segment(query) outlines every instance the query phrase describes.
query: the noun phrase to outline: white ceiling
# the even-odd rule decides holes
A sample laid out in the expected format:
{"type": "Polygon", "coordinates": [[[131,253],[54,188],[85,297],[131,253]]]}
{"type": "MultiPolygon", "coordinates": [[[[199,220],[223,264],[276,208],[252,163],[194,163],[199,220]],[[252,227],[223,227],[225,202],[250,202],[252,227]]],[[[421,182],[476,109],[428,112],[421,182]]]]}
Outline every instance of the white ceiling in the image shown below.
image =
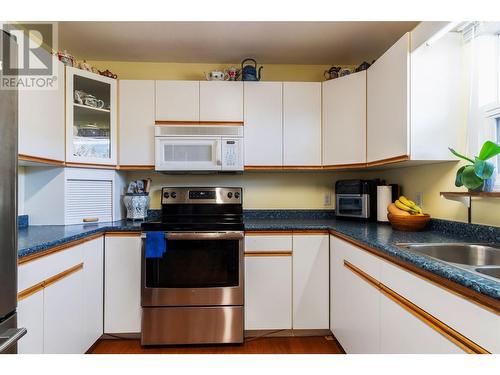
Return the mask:
{"type": "Polygon", "coordinates": [[[93,60],[137,61],[219,63],[235,63],[246,57],[253,57],[260,63],[305,64],[357,64],[377,58],[402,35],[413,28],[418,22],[363,22],[358,22],[60,22],[59,27],[59,46],[78,57],[93,60]]]}

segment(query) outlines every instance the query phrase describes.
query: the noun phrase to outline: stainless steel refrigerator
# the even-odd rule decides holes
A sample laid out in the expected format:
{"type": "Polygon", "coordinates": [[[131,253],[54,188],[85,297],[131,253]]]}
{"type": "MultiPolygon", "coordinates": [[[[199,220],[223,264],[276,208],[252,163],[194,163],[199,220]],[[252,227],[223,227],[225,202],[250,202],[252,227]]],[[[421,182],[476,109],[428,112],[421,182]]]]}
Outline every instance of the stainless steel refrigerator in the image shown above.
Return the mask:
{"type": "MultiPolygon", "coordinates": [[[[26,333],[26,329],[17,327],[17,315],[16,311],[17,305],[17,153],[18,119],[18,99],[17,90],[7,90],[0,88],[0,353],[17,353],[17,341],[26,333]]],[[[17,53],[17,44],[12,36],[0,29],[1,36],[0,45],[0,61],[3,55],[3,46],[7,46],[11,51],[17,53]]],[[[0,80],[3,76],[3,71],[0,69],[0,80]]]]}

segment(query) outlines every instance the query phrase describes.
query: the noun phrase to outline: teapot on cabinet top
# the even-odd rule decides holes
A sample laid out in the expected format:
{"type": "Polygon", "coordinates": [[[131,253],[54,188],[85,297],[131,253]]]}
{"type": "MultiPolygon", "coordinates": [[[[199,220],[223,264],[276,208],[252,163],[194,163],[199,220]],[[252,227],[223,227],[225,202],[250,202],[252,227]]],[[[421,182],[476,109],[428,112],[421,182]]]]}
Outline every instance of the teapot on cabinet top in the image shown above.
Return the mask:
{"type": "Polygon", "coordinates": [[[242,61],[241,66],[241,70],[242,80],[245,81],[260,81],[261,77],[261,71],[263,67],[261,65],[257,71],[257,63],[255,59],[249,58],[247,58],[242,61]],[[249,64],[245,65],[245,62],[250,62],[253,64],[249,64]]]}

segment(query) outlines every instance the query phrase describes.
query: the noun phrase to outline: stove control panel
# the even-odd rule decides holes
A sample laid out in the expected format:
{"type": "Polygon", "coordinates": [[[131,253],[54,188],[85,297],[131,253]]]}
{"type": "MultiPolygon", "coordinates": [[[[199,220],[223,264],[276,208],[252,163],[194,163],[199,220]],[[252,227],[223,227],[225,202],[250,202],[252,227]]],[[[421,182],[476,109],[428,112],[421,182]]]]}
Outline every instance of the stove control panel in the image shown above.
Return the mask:
{"type": "Polygon", "coordinates": [[[227,187],[162,187],[162,204],[242,204],[242,188],[238,187],[233,188],[227,187]]]}

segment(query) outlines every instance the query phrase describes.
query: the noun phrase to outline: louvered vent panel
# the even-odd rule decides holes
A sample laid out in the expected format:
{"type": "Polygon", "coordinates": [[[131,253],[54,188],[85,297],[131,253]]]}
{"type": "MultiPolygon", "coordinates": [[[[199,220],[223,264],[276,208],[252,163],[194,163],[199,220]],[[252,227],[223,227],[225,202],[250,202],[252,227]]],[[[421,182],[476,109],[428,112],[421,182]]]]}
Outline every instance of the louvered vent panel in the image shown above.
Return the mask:
{"type": "Polygon", "coordinates": [[[98,222],[107,222],[113,220],[112,215],[113,209],[112,204],[113,186],[111,180],[90,180],[68,179],[66,183],[67,194],[66,199],[66,224],[80,224],[84,222],[84,219],[98,218],[98,222]]]}

